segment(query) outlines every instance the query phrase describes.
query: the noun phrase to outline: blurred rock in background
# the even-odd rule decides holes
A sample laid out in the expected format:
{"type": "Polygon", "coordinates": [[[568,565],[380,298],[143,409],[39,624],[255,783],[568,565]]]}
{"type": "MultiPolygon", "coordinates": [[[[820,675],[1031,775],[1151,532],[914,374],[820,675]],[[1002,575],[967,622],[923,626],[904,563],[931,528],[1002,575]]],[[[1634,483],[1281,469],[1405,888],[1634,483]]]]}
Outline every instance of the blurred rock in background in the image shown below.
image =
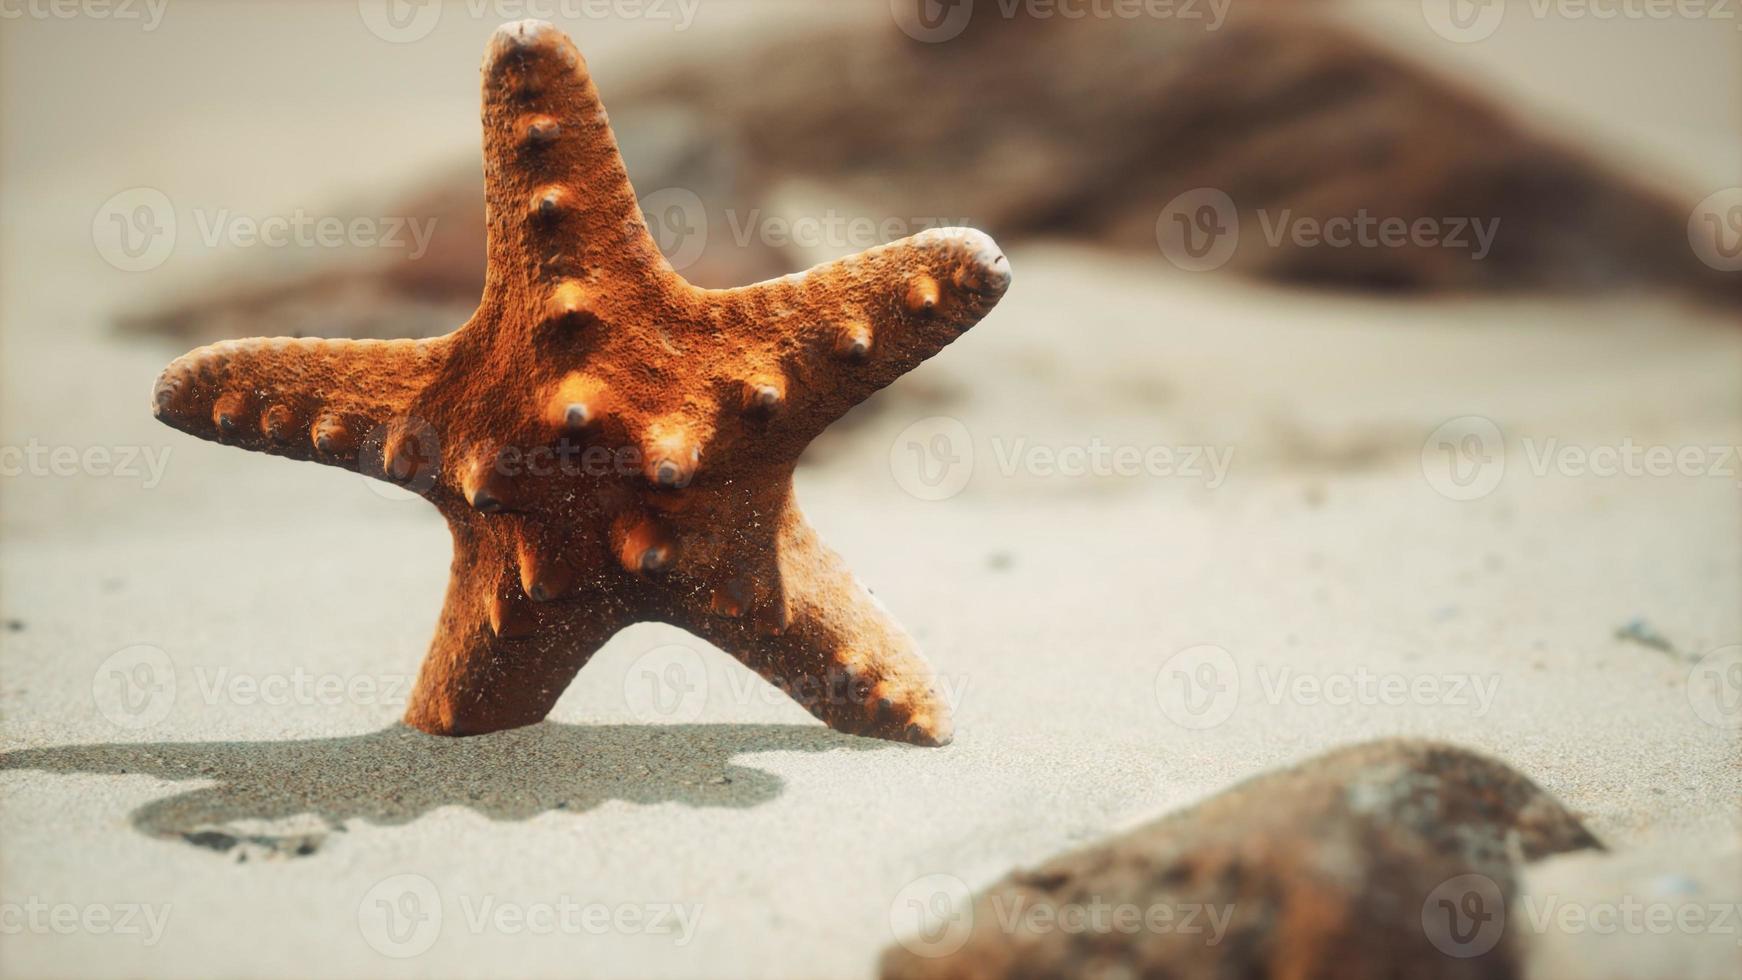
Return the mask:
{"type": "MultiPolygon", "coordinates": [[[[1036,238],[1068,239],[1155,259],[1158,269],[1210,270],[1307,287],[1410,294],[1612,290],[1674,293],[1736,307],[1742,281],[1703,264],[1688,244],[1692,204],[1608,167],[1511,116],[1492,99],[1351,29],[1321,0],[1260,0],[1194,7],[1174,18],[1059,18],[983,0],[910,17],[846,23],[764,40],[758,49],[700,53],[607,94],[619,138],[650,223],[672,263],[697,285],[729,286],[777,276],[937,224],[974,224],[1010,244],[1036,238]]],[[[241,334],[395,336],[444,334],[468,317],[482,286],[484,211],[477,162],[441,165],[393,211],[436,220],[430,250],[414,260],[400,250],[358,250],[312,272],[276,273],[264,263],[194,291],[195,299],[127,316],[122,329],[202,342],[241,334]]]]}

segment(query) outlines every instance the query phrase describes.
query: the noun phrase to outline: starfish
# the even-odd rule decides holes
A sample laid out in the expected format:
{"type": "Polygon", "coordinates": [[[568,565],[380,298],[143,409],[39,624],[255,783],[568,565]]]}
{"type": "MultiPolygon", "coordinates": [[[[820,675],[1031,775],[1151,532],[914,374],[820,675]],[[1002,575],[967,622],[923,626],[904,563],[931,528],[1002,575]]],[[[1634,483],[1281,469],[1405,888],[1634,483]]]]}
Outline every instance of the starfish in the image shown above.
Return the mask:
{"type": "Polygon", "coordinates": [[[792,475],[802,450],[833,420],[943,348],[989,313],[1010,285],[1009,264],[990,237],[971,229],[935,229],[788,277],[725,291],[696,288],[675,273],[650,236],[595,85],[574,43],[551,24],[530,20],[502,25],[489,41],[482,70],[487,266],[482,302],[466,325],[437,339],[376,341],[300,338],[232,340],[197,349],[172,362],[157,381],[152,404],[159,420],[202,439],[348,468],[407,487],[432,502],[450,526],[454,550],[444,607],[404,719],[429,734],[473,735],[540,722],[591,655],[623,627],[646,620],[674,624],[727,651],[839,731],[936,746],[952,738],[951,714],[918,647],[808,525],[795,503],[792,475]]]}

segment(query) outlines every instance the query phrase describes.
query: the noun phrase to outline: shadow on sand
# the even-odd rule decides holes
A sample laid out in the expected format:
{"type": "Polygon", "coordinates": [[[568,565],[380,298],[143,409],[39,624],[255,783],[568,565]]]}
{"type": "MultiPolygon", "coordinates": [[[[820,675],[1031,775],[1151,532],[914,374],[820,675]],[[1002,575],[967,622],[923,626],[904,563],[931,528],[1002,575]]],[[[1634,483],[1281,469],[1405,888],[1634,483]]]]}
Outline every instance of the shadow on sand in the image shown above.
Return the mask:
{"type": "Polygon", "coordinates": [[[732,763],[736,755],[761,752],[812,752],[890,748],[890,743],[840,734],[816,725],[571,725],[547,722],[525,728],[466,739],[431,737],[401,724],[360,736],[288,741],[82,744],[0,753],[0,770],[37,770],[57,773],[128,774],[215,783],[148,803],[131,814],[135,829],[152,836],[176,838],[246,859],[247,855],[300,856],[315,853],[329,834],[356,818],[383,825],[407,824],[441,806],[462,805],[494,820],[524,820],[550,810],[581,812],[612,799],[644,804],[675,802],[701,807],[749,808],[775,799],[785,786],[778,775],[732,763]],[[302,822],[298,831],[239,829],[236,823],[302,822]]]}

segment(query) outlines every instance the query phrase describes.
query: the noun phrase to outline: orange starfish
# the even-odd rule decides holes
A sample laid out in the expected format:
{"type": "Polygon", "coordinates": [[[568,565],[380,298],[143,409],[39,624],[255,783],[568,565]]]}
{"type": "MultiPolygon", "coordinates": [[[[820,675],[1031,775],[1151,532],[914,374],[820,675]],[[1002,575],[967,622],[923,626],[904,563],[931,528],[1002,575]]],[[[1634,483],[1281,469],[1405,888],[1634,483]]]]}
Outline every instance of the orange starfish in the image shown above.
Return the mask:
{"type": "Polygon", "coordinates": [[[804,447],[834,419],[947,345],[996,305],[1011,281],[1008,263],[988,235],[964,228],[931,231],[799,274],[733,290],[699,290],[676,274],[651,240],[596,90],[575,45],[552,25],[532,20],[503,25],[491,38],[482,71],[488,261],[482,303],[466,326],[434,340],[247,339],[210,345],[175,360],[156,382],[155,415],[183,432],[244,448],[350,468],[406,486],[429,499],[448,520],[455,548],[444,610],[405,718],[427,733],[467,736],[541,721],[577,671],[617,631],[640,620],[677,624],[732,654],[838,730],[939,746],[952,738],[951,716],[917,647],[807,524],[793,500],[792,472],[804,447]]]}

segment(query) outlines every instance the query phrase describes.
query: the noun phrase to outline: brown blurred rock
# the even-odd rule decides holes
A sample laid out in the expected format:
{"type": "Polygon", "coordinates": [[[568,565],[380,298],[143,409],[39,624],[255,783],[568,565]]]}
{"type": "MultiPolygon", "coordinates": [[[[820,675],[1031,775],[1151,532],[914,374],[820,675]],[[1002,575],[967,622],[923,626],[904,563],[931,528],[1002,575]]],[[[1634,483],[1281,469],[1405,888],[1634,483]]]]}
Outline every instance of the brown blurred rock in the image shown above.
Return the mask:
{"type": "Polygon", "coordinates": [[[1507,926],[1507,906],[1517,893],[1519,865],[1552,854],[1602,846],[1573,815],[1534,783],[1497,761],[1448,745],[1392,740],[1350,747],[1253,779],[1200,804],[1098,845],[1013,873],[975,898],[968,932],[942,930],[905,937],[884,956],[881,973],[888,978],[1056,977],[1510,977],[1519,975],[1522,938],[1507,926]]]}
{"type": "MultiPolygon", "coordinates": [[[[688,279],[704,286],[732,286],[775,276],[939,223],[979,226],[1007,243],[1034,237],[1077,239],[1144,256],[1171,272],[1157,235],[1176,225],[1194,235],[1240,230],[1222,271],[1317,287],[1416,292],[1670,290],[1733,304],[1742,301],[1742,278],[1702,265],[1687,240],[1692,202],[1671,200],[1537,134],[1496,105],[1336,24],[1317,2],[1254,0],[1232,4],[1223,22],[1202,2],[1193,17],[1007,17],[997,0],[980,0],[960,33],[926,44],[888,23],[776,40],[682,63],[630,84],[603,79],[626,160],[661,246],[688,279]],[[1362,217],[1435,221],[1434,235],[1462,245],[1301,246],[1288,229],[1362,217]],[[1176,200],[1200,187],[1221,191],[1230,206],[1219,212],[1176,200]],[[803,193],[818,186],[856,206],[819,213],[803,193]],[[1480,242],[1474,222],[1491,230],[1492,242],[1480,242]]],[[[126,328],[202,341],[246,333],[394,336],[445,333],[481,294],[484,228],[475,162],[443,173],[386,212],[437,220],[430,254],[416,260],[379,252],[344,256],[317,274],[225,272],[238,288],[129,319],[126,328]]]]}

